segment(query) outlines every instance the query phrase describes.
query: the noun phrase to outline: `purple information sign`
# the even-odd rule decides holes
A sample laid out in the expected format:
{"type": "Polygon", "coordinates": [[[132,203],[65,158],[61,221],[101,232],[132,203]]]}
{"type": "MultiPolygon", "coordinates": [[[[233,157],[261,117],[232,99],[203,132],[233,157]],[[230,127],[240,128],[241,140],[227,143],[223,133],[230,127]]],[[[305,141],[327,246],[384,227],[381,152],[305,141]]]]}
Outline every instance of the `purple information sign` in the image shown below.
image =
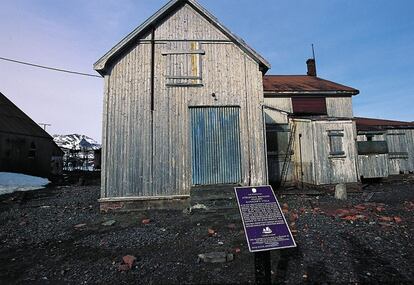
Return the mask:
{"type": "Polygon", "coordinates": [[[285,218],[271,186],[260,186],[254,187],[250,186],[248,187],[235,187],[235,191],[241,215],[250,252],[254,252],[285,248],[296,247],[296,245],[285,218]]]}

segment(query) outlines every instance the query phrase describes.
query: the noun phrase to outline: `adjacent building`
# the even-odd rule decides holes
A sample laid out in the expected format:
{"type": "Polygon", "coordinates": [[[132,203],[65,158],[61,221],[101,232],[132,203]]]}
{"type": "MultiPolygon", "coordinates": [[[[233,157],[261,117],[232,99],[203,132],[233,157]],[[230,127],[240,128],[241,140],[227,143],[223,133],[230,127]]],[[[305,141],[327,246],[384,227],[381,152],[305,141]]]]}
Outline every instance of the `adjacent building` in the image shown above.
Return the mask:
{"type": "Polygon", "coordinates": [[[398,121],[357,117],[356,124],[358,135],[358,158],[360,172],[359,174],[361,178],[382,178],[391,175],[414,173],[414,123],[398,121]]]}
{"type": "Polygon", "coordinates": [[[272,184],[280,185],[287,181],[317,185],[341,183],[350,183],[358,181],[356,161],[357,155],[355,144],[356,136],[352,105],[352,97],[360,93],[356,89],[317,77],[315,60],[310,58],[307,62],[307,75],[271,75],[263,77],[265,104],[265,111],[269,173],[269,179],[272,184]]]}
{"type": "Polygon", "coordinates": [[[37,176],[50,178],[54,176],[62,174],[63,160],[62,162],[63,153],[60,149],[54,142],[52,137],[0,92],[0,172],[11,172],[22,173],[37,176]]]}

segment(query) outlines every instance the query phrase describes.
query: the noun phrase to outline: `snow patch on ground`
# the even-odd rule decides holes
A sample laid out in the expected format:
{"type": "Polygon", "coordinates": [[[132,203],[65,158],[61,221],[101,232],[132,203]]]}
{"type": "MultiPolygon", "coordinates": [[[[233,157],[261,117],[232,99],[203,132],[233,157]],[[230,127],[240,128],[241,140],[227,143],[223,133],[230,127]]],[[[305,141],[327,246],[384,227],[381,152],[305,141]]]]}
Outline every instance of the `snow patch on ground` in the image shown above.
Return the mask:
{"type": "Polygon", "coordinates": [[[50,183],[49,179],[38,177],[17,173],[4,172],[0,172],[0,195],[14,192],[19,191],[27,191],[32,190],[43,189],[46,185],[50,183]]]}

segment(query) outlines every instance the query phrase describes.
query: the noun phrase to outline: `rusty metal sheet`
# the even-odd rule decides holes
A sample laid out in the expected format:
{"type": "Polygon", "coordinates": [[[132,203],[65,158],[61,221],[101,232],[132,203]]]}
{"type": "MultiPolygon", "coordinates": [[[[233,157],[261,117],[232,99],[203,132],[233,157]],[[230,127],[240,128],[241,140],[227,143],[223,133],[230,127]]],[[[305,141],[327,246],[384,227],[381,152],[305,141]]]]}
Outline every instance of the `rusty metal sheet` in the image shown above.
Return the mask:
{"type": "Polygon", "coordinates": [[[265,93],[268,92],[315,92],[342,92],[349,93],[349,95],[356,95],[360,92],[358,90],[347,86],[323,79],[318,77],[305,75],[267,75],[263,77],[263,84],[265,93]]]}

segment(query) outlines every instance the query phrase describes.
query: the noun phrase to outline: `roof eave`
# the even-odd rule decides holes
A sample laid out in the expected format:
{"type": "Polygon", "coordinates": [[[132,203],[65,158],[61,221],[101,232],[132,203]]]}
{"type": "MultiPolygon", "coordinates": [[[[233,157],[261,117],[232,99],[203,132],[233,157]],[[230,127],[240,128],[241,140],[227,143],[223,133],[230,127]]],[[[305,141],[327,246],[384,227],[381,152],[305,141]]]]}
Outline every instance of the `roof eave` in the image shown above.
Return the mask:
{"type": "Polygon", "coordinates": [[[326,95],[345,96],[343,95],[350,96],[354,96],[359,94],[359,90],[351,91],[301,91],[276,91],[264,90],[264,95],[282,95],[286,96],[293,95],[326,95]]]}

